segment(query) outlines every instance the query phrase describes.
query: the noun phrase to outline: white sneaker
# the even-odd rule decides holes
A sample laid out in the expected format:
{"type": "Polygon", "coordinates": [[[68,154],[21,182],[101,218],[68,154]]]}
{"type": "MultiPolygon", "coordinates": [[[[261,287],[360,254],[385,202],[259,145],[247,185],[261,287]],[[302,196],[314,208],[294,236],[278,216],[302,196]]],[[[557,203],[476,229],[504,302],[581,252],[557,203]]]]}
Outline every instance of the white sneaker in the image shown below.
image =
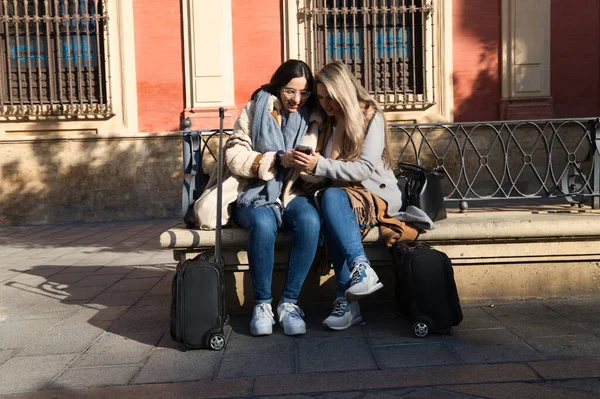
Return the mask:
{"type": "Polygon", "coordinates": [[[295,304],[288,302],[284,302],[279,304],[277,310],[279,322],[283,327],[285,335],[298,335],[306,333],[306,326],[304,321],[302,318],[304,315],[303,311],[295,304]]]}
{"type": "Polygon", "coordinates": [[[250,333],[254,336],[259,336],[268,335],[272,334],[273,326],[275,324],[274,315],[272,309],[271,304],[267,303],[261,303],[256,305],[255,305],[252,318],[250,324],[250,333]]]}
{"type": "Polygon", "coordinates": [[[351,279],[349,283],[349,287],[345,292],[346,298],[351,302],[356,301],[382,288],[383,284],[379,280],[378,276],[369,264],[363,261],[360,261],[353,264],[351,275],[351,279]]]}
{"type": "Polygon", "coordinates": [[[363,321],[362,317],[360,313],[360,308],[358,302],[350,302],[344,297],[340,297],[335,300],[333,309],[329,317],[324,320],[322,324],[325,327],[335,330],[343,330],[353,325],[363,321]]]}

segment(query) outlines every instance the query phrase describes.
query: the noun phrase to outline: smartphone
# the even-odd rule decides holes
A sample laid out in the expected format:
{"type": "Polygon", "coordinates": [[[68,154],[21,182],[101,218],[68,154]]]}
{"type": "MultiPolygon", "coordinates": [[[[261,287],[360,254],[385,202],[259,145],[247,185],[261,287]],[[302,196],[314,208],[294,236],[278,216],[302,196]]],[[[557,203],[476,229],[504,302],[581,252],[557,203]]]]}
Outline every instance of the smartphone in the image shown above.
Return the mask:
{"type": "Polygon", "coordinates": [[[295,147],[295,151],[301,152],[310,155],[312,150],[312,149],[310,146],[298,145],[295,147]]]}

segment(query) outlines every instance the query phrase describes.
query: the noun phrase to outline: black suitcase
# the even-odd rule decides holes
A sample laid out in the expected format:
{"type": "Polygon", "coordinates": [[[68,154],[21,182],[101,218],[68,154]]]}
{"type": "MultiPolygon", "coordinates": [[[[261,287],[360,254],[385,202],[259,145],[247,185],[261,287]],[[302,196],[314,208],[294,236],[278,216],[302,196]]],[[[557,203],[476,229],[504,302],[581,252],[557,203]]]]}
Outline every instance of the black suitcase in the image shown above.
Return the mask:
{"type": "MultiPolygon", "coordinates": [[[[178,265],[172,284],[172,295],[170,332],[174,341],[184,344],[186,348],[192,349],[207,348],[219,351],[225,347],[224,326],[228,320],[225,309],[224,280],[224,268],[221,256],[221,207],[217,205],[217,217],[215,253],[211,254],[203,253],[178,265]]],[[[224,109],[220,107],[220,130],[218,164],[222,165],[223,160],[222,145],[224,109]]],[[[222,168],[219,166],[217,181],[218,188],[217,199],[218,204],[222,202],[222,168]]]]}
{"type": "Polygon", "coordinates": [[[394,261],[396,310],[414,323],[412,329],[413,333],[418,337],[425,337],[429,332],[444,331],[452,335],[452,326],[456,326],[462,321],[463,317],[451,262],[446,254],[420,242],[408,241],[396,243],[392,250],[394,261]]]}

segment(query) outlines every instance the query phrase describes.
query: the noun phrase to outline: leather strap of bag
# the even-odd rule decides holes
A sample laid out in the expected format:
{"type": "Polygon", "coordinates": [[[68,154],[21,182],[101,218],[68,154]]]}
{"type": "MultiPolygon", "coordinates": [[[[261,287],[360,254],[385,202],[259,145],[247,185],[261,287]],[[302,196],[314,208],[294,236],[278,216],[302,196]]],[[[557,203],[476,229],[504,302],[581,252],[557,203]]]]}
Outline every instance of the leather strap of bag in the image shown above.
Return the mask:
{"type": "Polygon", "coordinates": [[[417,173],[434,174],[441,178],[445,175],[444,174],[436,170],[429,169],[419,165],[413,163],[405,162],[399,162],[398,165],[402,172],[409,173],[417,173]]]}

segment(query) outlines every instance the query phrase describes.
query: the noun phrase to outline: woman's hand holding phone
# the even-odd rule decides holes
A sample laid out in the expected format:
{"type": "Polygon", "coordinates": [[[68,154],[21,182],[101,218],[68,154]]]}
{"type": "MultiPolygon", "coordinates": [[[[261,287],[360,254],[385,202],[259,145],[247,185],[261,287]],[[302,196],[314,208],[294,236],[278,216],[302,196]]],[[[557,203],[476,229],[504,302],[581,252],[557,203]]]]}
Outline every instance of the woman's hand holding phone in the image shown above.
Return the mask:
{"type": "Polygon", "coordinates": [[[295,162],[294,154],[294,150],[288,150],[280,156],[280,161],[282,166],[286,168],[294,167],[294,160],[295,162]]]}
{"type": "Polygon", "coordinates": [[[294,151],[294,165],[310,173],[314,170],[318,162],[319,156],[311,147],[305,146],[297,146],[294,151]]]}

